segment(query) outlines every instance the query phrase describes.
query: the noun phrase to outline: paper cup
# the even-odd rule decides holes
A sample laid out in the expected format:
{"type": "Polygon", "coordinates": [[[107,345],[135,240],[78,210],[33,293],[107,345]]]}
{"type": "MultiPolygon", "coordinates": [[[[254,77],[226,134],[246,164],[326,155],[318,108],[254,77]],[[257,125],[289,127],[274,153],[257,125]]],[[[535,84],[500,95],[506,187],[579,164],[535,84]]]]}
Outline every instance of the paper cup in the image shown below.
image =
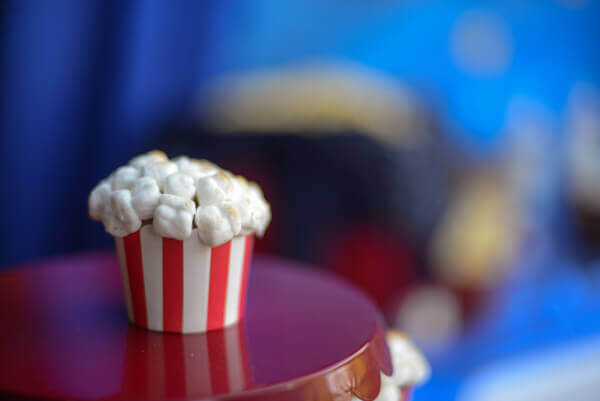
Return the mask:
{"type": "Polygon", "coordinates": [[[158,236],[150,225],[144,225],[140,230],[122,238],[115,238],[117,252],[121,269],[127,311],[129,320],[139,326],[155,331],[181,333],[204,332],[225,327],[237,322],[243,318],[253,241],[253,236],[239,236],[222,245],[213,248],[205,246],[200,242],[195,229],[188,240],[177,240],[158,236]]]}

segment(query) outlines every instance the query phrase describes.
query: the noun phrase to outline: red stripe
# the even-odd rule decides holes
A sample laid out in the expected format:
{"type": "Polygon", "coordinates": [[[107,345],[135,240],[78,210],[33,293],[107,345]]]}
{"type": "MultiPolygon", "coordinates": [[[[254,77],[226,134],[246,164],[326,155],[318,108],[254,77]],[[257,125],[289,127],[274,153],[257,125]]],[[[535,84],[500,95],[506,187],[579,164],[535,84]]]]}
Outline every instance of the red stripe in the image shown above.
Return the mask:
{"type": "Polygon", "coordinates": [[[227,329],[210,332],[206,334],[208,349],[210,368],[210,377],[212,394],[229,393],[229,370],[227,362],[226,345],[225,330],[229,330],[227,329]]]}
{"type": "Polygon", "coordinates": [[[410,401],[411,397],[411,388],[407,387],[404,387],[402,390],[402,401],[410,401]]]}
{"type": "Polygon", "coordinates": [[[163,330],[171,332],[181,332],[182,328],[183,310],[183,241],[167,238],[163,238],[162,242],[163,248],[163,312],[163,330]]]}
{"type": "Polygon", "coordinates": [[[242,279],[241,283],[239,303],[239,310],[238,315],[240,320],[244,316],[248,283],[249,274],[250,270],[250,265],[253,247],[253,235],[247,235],[245,241],[244,257],[243,266],[242,279]]]}
{"type": "Polygon", "coordinates": [[[211,249],[210,281],[209,286],[209,295],[207,317],[207,330],[209,330],[223,327],[224,323],[226,300],[226,294],[228,278],[231,241],[211,249]]]}
{"type": "Polygon", "coordinates": [[[147,317],[145,297],[144,280],[142,264],[142,258],[140,236],[140,231],[124,236],[123,240],[126,260],[133,308],[134,320],[137,324],[143,327],[147,327],[147,317]]]}

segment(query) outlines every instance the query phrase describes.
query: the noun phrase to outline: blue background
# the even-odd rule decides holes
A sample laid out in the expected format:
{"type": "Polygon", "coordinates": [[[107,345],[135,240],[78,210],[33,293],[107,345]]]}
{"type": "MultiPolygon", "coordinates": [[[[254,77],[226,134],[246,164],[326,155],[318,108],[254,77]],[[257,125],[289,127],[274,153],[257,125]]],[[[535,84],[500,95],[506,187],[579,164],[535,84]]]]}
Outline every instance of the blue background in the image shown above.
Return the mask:
{"type": "MultiPolygon", "coordinates": [[[[422,94],[439,117],[442,132],[459,152],[480,158],[490,157],[503,142],[509,104],[516,97],[531,99],[545,108],[560,126],[569,93],[578,82],[600,88],[600,1],[581,1],[575,6],[556,1],[346,1],[257,0],[242,2],[193,1],[161,2],[77,1],[6,1],[1,4],[0,74],[0,267],[39,257],[107,245],[110,240],[99,225],[87,219],[87,195],[95,183],[137,153],[160,145],[157,126],[189,119],[199,91],[217,77],[227,73],[317,59],[351,60],[395,76],[422,94]],[[450,38],[458,20],[468,12],[478,12],[498,18],[507,29],[511,50],[507,66],[496,74],[476,74],[459,66],[452,57],[450,38]]],[[[518,280],[510,285],[511,302],[500,305],[477,323],[453,351],[433,361],[435,374],[429,384],[417,392],[417,399],[454,399],[462,380],[482,364],[496,358],[599,332],[598,268],[592,281],[569,257],[551,261],[551,274],[543,281],[518,280]],[[569,291],[569,302],[562,302],[564,291],[569,291]]]]}

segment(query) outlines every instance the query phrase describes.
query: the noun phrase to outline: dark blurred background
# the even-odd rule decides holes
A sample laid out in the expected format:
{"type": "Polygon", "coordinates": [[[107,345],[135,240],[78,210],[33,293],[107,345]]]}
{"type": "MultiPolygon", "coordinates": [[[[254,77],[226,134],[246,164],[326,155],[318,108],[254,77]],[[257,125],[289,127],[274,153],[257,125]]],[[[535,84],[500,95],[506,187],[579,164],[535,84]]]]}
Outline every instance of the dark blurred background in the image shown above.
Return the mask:
{"type": "Polygon", "coordinates": [[[416,400],[597,400],[600,380],[600,1],[586,0],[460,2],[456,1],[258,0],[244,2],[190,1],[74,1],[7,1],[0,3],[0,223],[0,269],[41,257],[112,246],[112,238],[87,217],[87,194],[97,182],[136,154],[152,149],[210,159],[259,183],[273,207],[273,223],[256,248],[336,272],[368,292],[382,309],[390,325],[406,330],[425,351],[433,366],[434,377],[414,395],[416,400]]]}

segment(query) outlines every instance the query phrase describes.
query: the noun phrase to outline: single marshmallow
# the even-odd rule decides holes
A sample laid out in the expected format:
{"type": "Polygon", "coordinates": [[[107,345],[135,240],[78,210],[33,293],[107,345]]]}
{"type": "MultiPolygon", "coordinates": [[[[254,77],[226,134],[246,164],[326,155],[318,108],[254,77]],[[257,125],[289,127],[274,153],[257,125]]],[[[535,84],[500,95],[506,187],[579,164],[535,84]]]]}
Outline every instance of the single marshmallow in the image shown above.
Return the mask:
{"type": "Polygon", "coordinates": [[[180,172],[177,172],[172,174],[167,177],[164,186],[164,192],[167,194],[171,194],[179,196],[191,200],[194,196],[196,192],[196,188],[193,176],[180,172]]]}
{"type": "Polygon", "coordinates": [[[137,156],[130,160],[129,165],[141,169],[144,165],[148,164],[159,163],[157,162],[167,161],[168,159],[165,153],[161,151],[154,150],[142,155],[137,156]]]}
{"type": "Polygon", "coordinates": [[[132,196],[132,205],[138,216],[142,220],[146,220],[152,218],[155,209],[158,204],[161,193],[157,183],[152,177],[140,177],[134,184],[131,190],[132,196]]]}
{"type": "Polygon", "coordinates": [[[192,162],[206,170],[212,170],[214,171],[223,170],[215,164],[205,159],[191,159],[192,162]]]}
{"type": "Polygon", "coordinates": [[[136,168],[131,166],[124,166],[117,169],[113,174],[111,179],[112,185],[112,190],[126,189],[130,189],[138,178],[141,172],[136,168]]]}
{"type": "Polygon", "coordinates": [[[196,211],[195,221],[199,238],[205,244],[212,247],[220,245],[230,240],[241,233],[241,220],[240,215],[234,204],[227,202],[216,205],[200,206],[196,211]]]}
{"type": "Polygon", "coordinates": [[[215,174],[198,179],[196,185],[197,189],[196,194],[196,198],[200,206],[206,206],[224,201],[233,191],[235,187],[233,181],[227,173],[221,171],[215,174]]]}
{"type": "Polygon", "coordinates": [[[193,201],[174,195],[164,194],[159,197],[159,206],[154,210],[153,225],[154,231],[160,236],[182,240],[189,238],[191,235],[195,209],[195,205],[193,201]]]}
{"type": "Polygon", "coordinates": [[[250,228],[249,230],[252,219],[252,212],[250,209],[250,202],[247,196],[242,196],[242,197],[232,202],[234,204],[237,211],[239,213],[241,225],[241,234],[247,235],[251,232],[250,228]]]}
{"type": "Polygon", "coordinates": [[[112,191],[111,186],[109,180],[102,180],[91,192],[88,199],[88,204],[89,214],[92,219],[96,221],[101,221],[104,217],[109,211],[110,207],[110,196],[112,191]]]}
{"type": "Polygon", "coordinates": [[[270,207],[259,202],[255,202],[251,208],[250,217],[245,228],[251,232],[256,232],[257,236],[262,237],[271,219],[271,214],[270,207]]]}
{"type": "Polygon", "coordinates": [[[139,230],[141,226],[141,221],[131,204],[131,191],[124,189],[113,191],[110,197],[111,213],[105,216],[103,222],[104,222],[106,231],[115,236],[122,237],[139,230]]]}
{"type": "Polygon", "coordinates": [[[191,176],[196,180],[206,176],[211,175],[220,170],[217,166],[205,160],[191,159],[185,156],[181,156],[172,160],[178,166],[178,171],[187,174],[191,176]]]}
{"type": "Polygon", "coordinates": [[[250,212],[250,219],[246,225],[253,231],[255,230],[258,236],[262,236],[271,220],[271,212],[270,207],[265,199],[260,187],[254,182],[248,184],[247,191],[246,193],[249,200],[249,205],[248,209],[250,212]]]}
{"type": "Polygon", "coordinates": [[[252,219],[253,211],[251,210],[252,206],[252,201],[248,195],[248,181],[242,176],[235,175],[232,177],[234,186],[235,196],[232,196],[232,201],[236,204],[236,208],[240,215],[242,227],[241,233],[244,235],[249,235],[252,231],[250,228],[252,219]]]}
{"type": "Polygon", "coordinates": [[[151,177],[155,179],[160,189],[164,189],[164,182],[167,177],[171,174],[177,172],[177,166],[173,163],[169,161],[159,161],[161,162],[151,163],[145,164],[142,168],[142,176],[147,176],[151,177]]]}

